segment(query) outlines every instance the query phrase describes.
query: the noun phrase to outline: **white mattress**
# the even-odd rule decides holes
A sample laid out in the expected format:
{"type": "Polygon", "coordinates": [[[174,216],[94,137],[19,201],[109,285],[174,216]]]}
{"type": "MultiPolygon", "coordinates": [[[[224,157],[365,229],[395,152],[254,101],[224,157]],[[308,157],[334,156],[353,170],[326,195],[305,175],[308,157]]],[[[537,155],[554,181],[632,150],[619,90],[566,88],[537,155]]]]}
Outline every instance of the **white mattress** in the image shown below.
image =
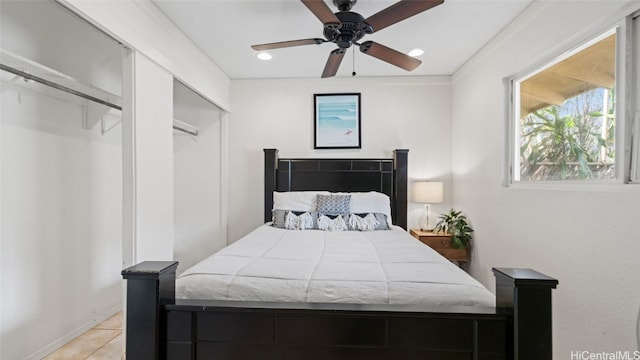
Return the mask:
{"type": "Polygon", "coordinates": [[[365,232],[354,231],[334,232],[315,230],[288,230],[275,228],[265,224],[231,245],[219,251],[181,274],[176,283],[176,298],[260,301],[362,303],[373,304],[411,304],[495,307],[495,296],[461,269],[412,237],[399,227],[389,230],[365,232]]]}

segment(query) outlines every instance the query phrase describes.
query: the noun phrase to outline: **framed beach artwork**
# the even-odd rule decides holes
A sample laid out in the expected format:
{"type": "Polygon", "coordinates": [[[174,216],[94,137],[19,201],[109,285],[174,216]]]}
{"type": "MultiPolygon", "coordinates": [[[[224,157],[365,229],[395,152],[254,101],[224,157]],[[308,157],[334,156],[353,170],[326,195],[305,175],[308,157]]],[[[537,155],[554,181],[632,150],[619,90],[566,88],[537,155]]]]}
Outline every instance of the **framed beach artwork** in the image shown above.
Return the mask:
{"type": "Polygon", "coordinates": [[[361,138],[360,93],[343,93],[339,94],[314,94],[315,111],[314,118],[314,149],[336,149],[361,148],[361,138]]]}

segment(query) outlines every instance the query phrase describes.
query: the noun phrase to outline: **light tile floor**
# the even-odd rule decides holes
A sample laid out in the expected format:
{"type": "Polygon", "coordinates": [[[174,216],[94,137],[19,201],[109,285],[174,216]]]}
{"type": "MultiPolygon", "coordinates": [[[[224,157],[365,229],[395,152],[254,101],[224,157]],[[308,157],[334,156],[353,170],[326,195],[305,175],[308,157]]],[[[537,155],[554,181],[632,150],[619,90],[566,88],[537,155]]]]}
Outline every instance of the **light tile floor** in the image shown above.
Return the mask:
{"type": "Polygon", "coordinates": [[[122,313],[120,312],[68,343],[53,353],[44,358],[44,360],[120,360],[125,358],[122,355],[122,313]]]}

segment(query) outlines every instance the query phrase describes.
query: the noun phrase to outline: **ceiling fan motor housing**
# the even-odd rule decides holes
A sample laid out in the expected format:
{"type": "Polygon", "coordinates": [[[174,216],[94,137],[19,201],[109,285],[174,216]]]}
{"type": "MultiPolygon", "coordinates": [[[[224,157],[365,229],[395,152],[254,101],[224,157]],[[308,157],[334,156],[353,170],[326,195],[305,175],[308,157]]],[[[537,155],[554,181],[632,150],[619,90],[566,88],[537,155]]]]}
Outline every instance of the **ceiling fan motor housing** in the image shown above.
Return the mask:
{"type": "MultiPolygon", "coordinates": [[[[358,13],[347,11],[342,11],[334,14],[337,16],[341,23],[340,28],[324,27],[324,36],[328,41],[336,43],[338,47],[344,49],[348,48],[362,38],[366,34],[372,32],[372,28],[364,22],[364,17],[358,13]]],[[[335,2],[339,0],[334,0],[335,2]]]]}

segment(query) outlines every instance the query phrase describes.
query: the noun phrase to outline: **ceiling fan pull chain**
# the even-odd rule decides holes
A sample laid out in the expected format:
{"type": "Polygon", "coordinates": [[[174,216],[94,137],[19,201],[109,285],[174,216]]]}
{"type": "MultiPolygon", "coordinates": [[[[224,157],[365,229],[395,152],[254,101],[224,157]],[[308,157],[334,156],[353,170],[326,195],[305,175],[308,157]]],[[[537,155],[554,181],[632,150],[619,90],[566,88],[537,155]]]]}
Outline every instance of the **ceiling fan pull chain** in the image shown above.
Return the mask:
{"type": "Polygon", "coordinates": [[[355,65],[355,47],[352,47],[352,52],[353,56],[352,58],[353,66],[352,64],[353,69],[352,73],[352,77],[354,77],[356,76],[355,65]]]}

